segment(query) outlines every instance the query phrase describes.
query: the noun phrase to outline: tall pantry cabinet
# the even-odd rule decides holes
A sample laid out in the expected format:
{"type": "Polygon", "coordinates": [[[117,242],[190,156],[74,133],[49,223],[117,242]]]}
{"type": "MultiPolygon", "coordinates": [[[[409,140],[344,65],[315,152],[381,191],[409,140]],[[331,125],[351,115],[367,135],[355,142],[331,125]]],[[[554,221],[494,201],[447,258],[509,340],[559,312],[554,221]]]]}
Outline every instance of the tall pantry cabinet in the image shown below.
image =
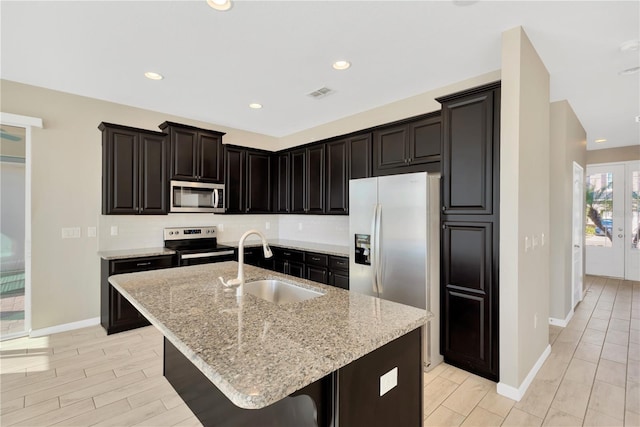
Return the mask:
{"type": "Polygon", "coordinates": [[[500,82],[436,99],[442,104],[443,147],[442,156],[441,279],[441,351],[446,362],[495,381],[498,381],[498,329],[499,187],[500,82]]]}

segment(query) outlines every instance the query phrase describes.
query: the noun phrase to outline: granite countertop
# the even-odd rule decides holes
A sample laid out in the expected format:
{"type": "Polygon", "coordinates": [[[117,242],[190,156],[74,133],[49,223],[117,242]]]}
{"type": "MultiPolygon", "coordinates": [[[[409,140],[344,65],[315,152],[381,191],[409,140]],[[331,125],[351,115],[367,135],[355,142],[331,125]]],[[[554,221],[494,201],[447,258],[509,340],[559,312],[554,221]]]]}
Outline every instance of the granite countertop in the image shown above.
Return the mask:
{"type": "Polygon", "coordinates": [[[131,249],[121,250],[103,251],[99,251],[98,254],[102,259],[109,260],[131,258],[135,258],[151,256],[172,255],[177,253],[173,250],[162,247],[157,247],[155,248],[145,248],[131,249]]]}
{"type": "Polygon", "coordinates": [[[236,299],[235,290],[226,289],[217,279],[220,275],[226,280],[236,276],[238,264],[234,262],[217,263],[110,276],[109,282],[164,334],[168,340],[198,367],[227,398],[240,408],[259,409],[275,402],[393,340],[423,325],[433,316],[424,310],[372,297],[246,265],[245,281],[276,278],[324,293],[321,297],[299,302],[277,305],[248,294],[236,299]]]}
{"type": "MultiPolygon", "coordinates": [[[[281,239],[267,239],[270,246],[282,247],[325,254],[345,257],[349,257],[349,246],[335,245],[310,242],[281,239]]],[[[247,239],[245,242],[245,247],[250,247],[261,246],[261,241],[258,239],[247,239]]],[[[218,243],[237,248],[238,246],[238,241],[232,242],[220,242],[218,243]]]]}

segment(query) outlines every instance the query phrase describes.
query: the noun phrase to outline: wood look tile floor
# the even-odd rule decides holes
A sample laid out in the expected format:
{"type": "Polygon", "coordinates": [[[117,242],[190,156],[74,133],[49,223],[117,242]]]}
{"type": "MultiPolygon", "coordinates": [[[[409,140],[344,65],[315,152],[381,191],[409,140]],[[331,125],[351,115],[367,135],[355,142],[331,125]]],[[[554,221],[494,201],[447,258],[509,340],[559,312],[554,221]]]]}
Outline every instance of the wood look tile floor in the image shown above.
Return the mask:
{"type": "MultiPolygon", "coordinates": [[[[425,374],[424,426],[640,426],[640,283],[595,277],[586,277],[587,293],[567,328],[550,327],[551,353],[520,403],[496,394],[494,383],[443,363],[425,374]]],[[[201,425],[162,375],[162,336],[153,326],[108,336],[100,326],[37,338],[22,338],[0,342],[0,426],[36,426],[47,425],[70,426],[197,426],[201,425]]]]}

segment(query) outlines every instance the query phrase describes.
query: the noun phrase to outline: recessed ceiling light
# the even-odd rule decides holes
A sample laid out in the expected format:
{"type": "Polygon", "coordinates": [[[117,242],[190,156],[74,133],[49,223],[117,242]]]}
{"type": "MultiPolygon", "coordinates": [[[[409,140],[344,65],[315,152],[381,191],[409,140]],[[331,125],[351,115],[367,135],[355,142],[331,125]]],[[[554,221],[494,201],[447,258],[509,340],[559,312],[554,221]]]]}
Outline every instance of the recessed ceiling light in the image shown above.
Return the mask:
{"type": "Polygon", "coordinates": [[[635,51],[639,49],[640,47],[640,40],[629,40],[624,42],[620,44],[620,49],[622,52],[631,51],[635,51]]]}
{"type": "Polygon", "coordinates": [[[603,143],[607,141],[607,139],[603,138],[599,139],[597,139],[593,142],[598,143],[603,143]]]}
{"type": "Polygon", "coordinates": [[[332,65],[333,68],[337,70],[344,70],[348,69],[351,65],[351,63],[345,60],[338,60],[340,61],[335,61],[332,65]]]}
{"type": "Polygon", "coordinates": [[[164,78],[161,74],[154,72],[149,71],[144,73],[145,77],[152,80],[161,80],[164,78]]]}
{"type": "Polygon", "coordinates": [[[261,109],[263,107],[262,104],[258,103],[250,103],[249,106],[251,109],[261,109]]]}
{"type": "Polygon", "coordinates": [[[630,68],[621,71],[617,74],[622,75],[631,75],[639,72],[640,71],[640,67],[638,66],[630,68]]]}
{"type": "Polygon", "coordinates": [[[230,9],[232,5],[231,0],[207,0],[207,4],[214,9],[220,11],[226,11],[230,9]]]}

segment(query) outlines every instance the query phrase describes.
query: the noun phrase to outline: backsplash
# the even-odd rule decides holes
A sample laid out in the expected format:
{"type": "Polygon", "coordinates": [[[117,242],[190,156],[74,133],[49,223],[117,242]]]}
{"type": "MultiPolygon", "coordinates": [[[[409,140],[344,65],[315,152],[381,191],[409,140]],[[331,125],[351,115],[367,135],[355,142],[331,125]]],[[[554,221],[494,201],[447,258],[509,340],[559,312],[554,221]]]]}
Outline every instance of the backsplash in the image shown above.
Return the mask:
{"type": "Polygon", "coordinates": [[[98,219],[98,250],[103,251],[157,247],[163,247],[163,229],[167,227],[212,226],[218,227],[218,242],[236,242],[246,230],[254,228],[264,233],[268,239],[284,239],[338,245],[348,245],[348,231],[349,225],[348,216],[263,215],[227,215],[205,214],[172,214],[168,215],[147,215],[143,216],[127,215],[100,215],[98,219]],[[117,229],[117,235],[111,235],[112,226],[117,229]]]}
{"type": "Polygon", "coordinates": [[[349,216],[319,215],[281,215],[279,218],[279,238],[283,239],[345,246],[349,245],[349,216]]]}

